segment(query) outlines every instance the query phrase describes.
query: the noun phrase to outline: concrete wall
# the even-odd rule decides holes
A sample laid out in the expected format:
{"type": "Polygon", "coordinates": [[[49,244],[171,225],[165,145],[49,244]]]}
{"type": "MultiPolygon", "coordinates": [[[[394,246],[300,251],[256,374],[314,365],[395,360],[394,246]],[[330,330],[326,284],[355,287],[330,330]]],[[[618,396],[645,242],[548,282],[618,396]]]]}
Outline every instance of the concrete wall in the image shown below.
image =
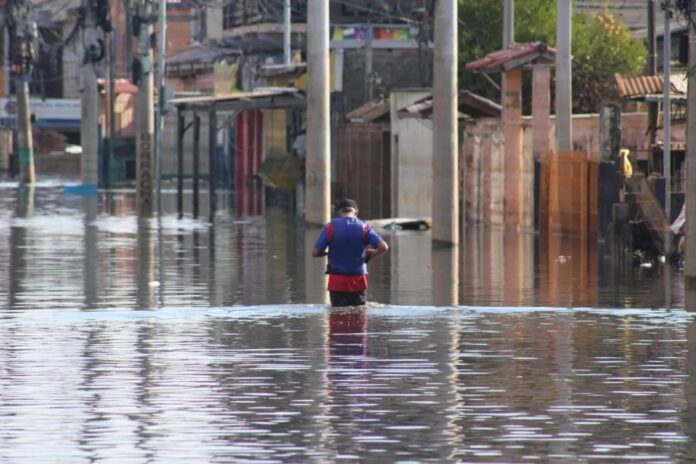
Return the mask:
{"type": "MultiPolygon", "coordinates": [[[[505,216],[505,192],[503,188],[505,183],[504,164],[504,137],[500,121],[496,119],[478,119],[465,124],[462,140],[462,150],[464,213],[467,221],[493,225],[503,225],[505,216]]],[[[595,114],[573,116],[572,123],[573,147],[575,151],[587,153],[590,161],[599,162],[599,116],[595,114]]],[[[532,135],[531,118],[527,117],[523,119],[523,173],[525,185],[523,203],[526,212],[523,227],[528,228],[532,226],[531,220],[534,207],[534,160],[532,150],[532,135]]],[[[648,146],[646,133],[647,127],[647,115],[643,113],[627,113],[622,116],[622,147],[627,147],[638,157],[647,152],[648,146]]],[[[685,124],[674,125],[672,142],[685,143],[685,124]]],[[[552,116],[548,126],[551,147],[555,146],[555,121],[552,116]]]]}
{"type": "MultiPolygon", "coordinates": [[[[585,115],[573,115],[572,122],[573,126],[572,130],[573,145],[574,151],[583,151],[589,154],[591,161],[599,161],[599,116],[595,114],[587,114],[585,115]]],[[[622,147],[628,148],[635,154],[648,153],[647,118],[647,113],[624,113],[622,117],[622,147]]],[[[686,143],[686,123],[672,124],[672,143],[686,143]]],[[[550,136],[550,146],[555,148],[555,119],[552,115],[549,126],[550,136]]],[[[662,140],[662,131],[658,129],[657,140],[662,140]]],[[[529,123],[531,118],[525,118],[525,123],[529,123]]]]}
{"type": "Polygon", "coordinates": [[[391,212],[396,217],[430,217],[432,205],[432,130],[430,121],[413,118],[399,118],[398,111],[408,105],[430,94],[428,90],[419,89],[407,90],[393,90],[390,96],[390,110],[392,133],[391,153],[392,165],[392,201],[391,212]]]}

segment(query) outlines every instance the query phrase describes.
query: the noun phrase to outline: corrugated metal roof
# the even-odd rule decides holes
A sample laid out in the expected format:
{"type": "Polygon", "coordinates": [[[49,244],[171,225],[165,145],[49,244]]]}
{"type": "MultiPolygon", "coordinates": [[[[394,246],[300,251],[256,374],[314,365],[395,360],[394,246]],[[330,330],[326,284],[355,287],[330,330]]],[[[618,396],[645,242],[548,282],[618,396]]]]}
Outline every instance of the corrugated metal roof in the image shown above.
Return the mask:
{"type": "Polygon", "coordinates": [[[506,48],[490,53],[483,58],[468,63],[464,66],[469,70],[487,73],[512,70],[530,64],[537,61],[552,63],[555,59],[556,50],[541,42],[534,42],[532,43],[514,43],[506,48]]]}
{"type": "MultiPolygon", "coordinates": [[[[637,99],[651,95],[663,94],[664,79],[664,75],[644,76],[623,76],[619,74],[615,74],[615,78],[620,95],[626,99],[637,99]]],[[[686,81],[682,75],[672,75],[670,78],[670,85],[672,97],[682,97],[686,95],[686,81]]]]}
{"type": "Polygon", "coordinates": [[[370,101],[353,110],[346,115],[346,119],[352,122],[363,123],[374,122],[388,114],[390,110],[389,98],[379,97],[370,101]]]}

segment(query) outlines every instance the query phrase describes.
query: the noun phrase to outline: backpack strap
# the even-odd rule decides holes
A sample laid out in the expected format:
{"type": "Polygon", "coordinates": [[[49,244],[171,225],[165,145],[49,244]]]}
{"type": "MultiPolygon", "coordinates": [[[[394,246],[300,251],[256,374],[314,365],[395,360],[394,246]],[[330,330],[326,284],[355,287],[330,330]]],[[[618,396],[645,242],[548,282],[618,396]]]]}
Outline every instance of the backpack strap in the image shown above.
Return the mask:
{"type": "Polygon", "coordinates": [[[368,239],[370,230],[370,226],[366,223],[364,223],[363,230],[363,242],[366,246],[368,243],[368,239]]]}
{"type": "Polygon", "coordinates": [[[328,242],[331,243],[333,235],[333,226],[332,222],[329,222],[326,227],[328,242]]]}

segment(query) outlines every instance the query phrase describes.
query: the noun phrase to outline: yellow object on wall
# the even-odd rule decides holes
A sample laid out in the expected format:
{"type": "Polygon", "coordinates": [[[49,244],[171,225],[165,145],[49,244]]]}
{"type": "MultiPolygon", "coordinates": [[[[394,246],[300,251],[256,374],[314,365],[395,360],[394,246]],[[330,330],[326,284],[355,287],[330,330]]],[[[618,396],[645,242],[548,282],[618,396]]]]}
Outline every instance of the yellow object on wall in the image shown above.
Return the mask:
{"type": "Polygon", "coordinates": [[[619,153],[620,159],[621,157],[622,169],[623,173],[626,178],[631,178],[633,171],[632,165],[630,161],[629,156],[630,151],[627,149],[621,149],[619,153]]]}

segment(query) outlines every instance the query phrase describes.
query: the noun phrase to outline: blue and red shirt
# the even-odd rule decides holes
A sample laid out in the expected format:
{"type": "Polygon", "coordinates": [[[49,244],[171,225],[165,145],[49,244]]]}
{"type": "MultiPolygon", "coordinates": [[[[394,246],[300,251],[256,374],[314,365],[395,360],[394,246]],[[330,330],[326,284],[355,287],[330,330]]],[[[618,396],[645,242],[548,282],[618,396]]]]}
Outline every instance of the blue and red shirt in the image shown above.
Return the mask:
{"type": "Polygon", "coordinates": [[[365,290],[367,286],[367,268],[365,263],[367,256],[366,249],[368,245],[375,247],[382,243],[382,238],[368,225],[358,218],[346,217],[337,217],[324,227],[314,247],[321,251],[329,247],[327,272],[329,276],[328,291],[336,291],[355,292],[365,290]]]}

